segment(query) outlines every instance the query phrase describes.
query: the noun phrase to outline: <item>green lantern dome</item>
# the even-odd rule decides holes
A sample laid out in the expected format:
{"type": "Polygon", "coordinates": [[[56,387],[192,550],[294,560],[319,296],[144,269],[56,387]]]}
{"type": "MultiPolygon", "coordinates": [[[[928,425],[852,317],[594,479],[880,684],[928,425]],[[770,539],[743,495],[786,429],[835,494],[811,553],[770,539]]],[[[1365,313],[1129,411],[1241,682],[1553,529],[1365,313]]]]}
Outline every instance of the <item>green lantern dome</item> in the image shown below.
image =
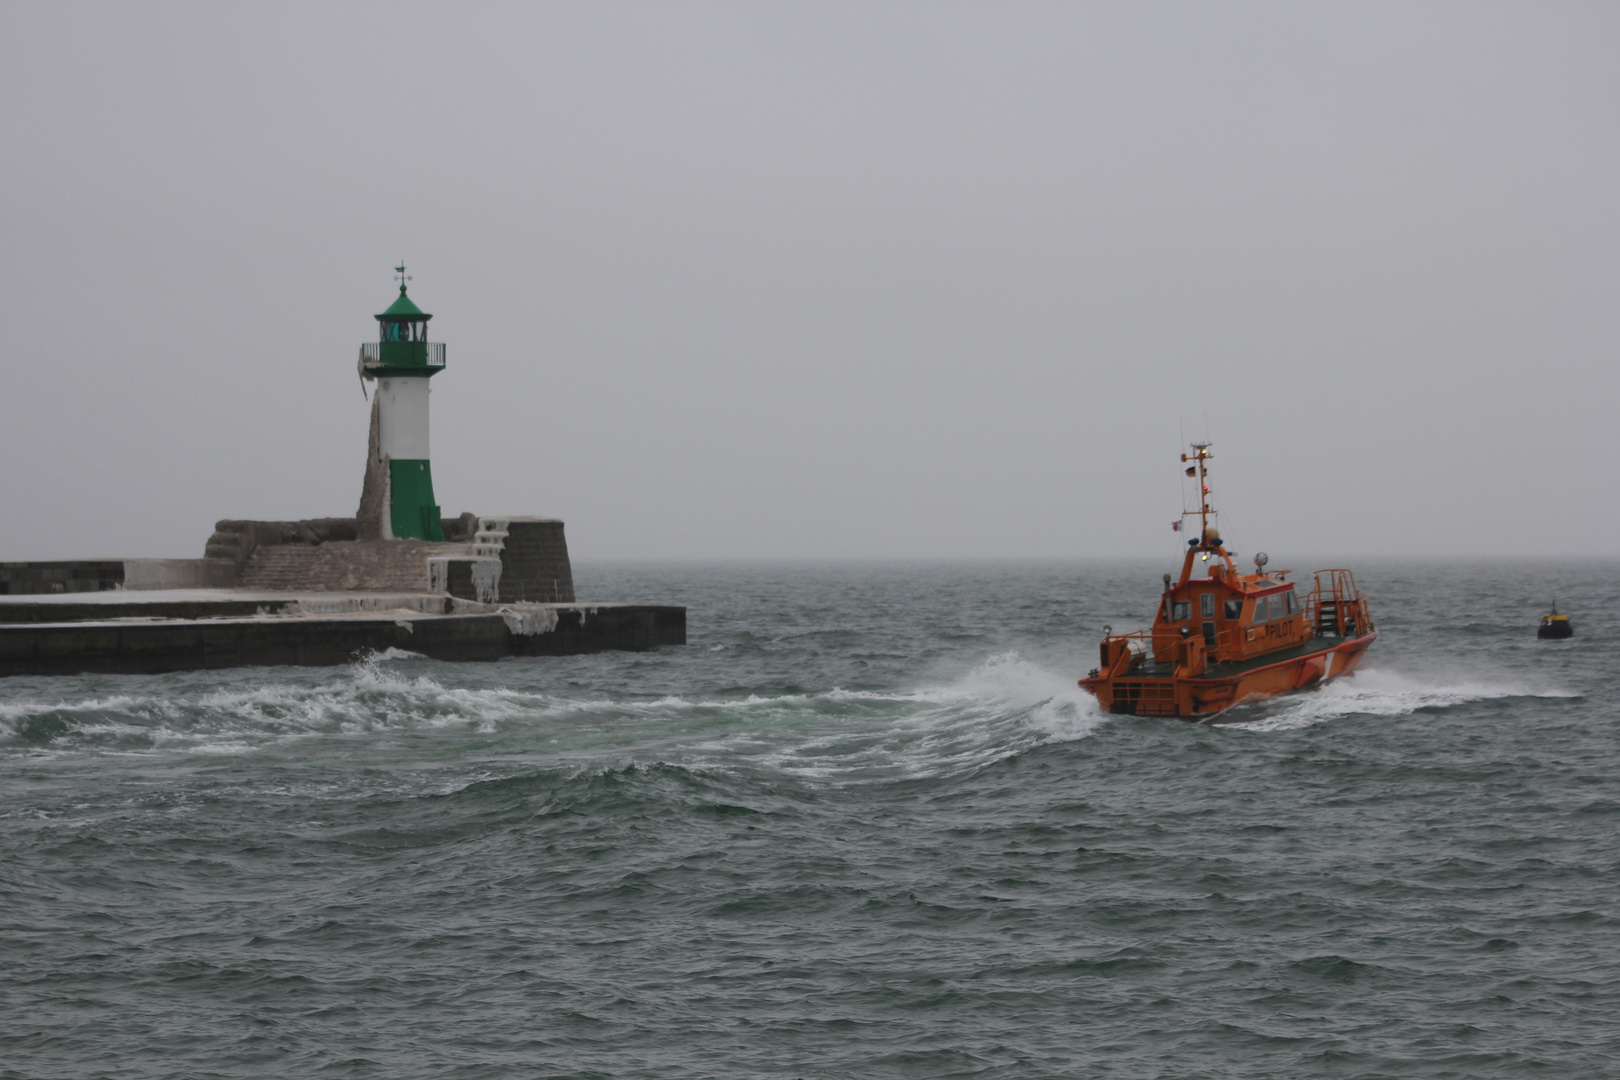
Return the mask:
{"type": "Polygon", "coordinates": [[[406,284],[401,283],[399,297],[382,313],[375,316],[378,320],[399,321],[426,321],[433,317],[429,314],[425,313],[408,297],[406,284]]]}

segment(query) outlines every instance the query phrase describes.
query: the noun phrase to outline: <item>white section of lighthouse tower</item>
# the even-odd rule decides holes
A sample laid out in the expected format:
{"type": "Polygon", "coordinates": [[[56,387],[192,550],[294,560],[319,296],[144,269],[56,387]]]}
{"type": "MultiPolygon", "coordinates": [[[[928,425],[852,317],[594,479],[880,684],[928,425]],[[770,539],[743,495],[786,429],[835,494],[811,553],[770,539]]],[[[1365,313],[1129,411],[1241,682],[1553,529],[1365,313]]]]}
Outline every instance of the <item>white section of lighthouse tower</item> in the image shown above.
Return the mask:
{"type": "Polygon", "coordinates": [[[430,384],[427,378],[383,378],[378,380],[376,395],[379,403],[379,453],[385,458],[396,460],[427,460],[431,457],[429,447],[429,406],[430,384]]]}

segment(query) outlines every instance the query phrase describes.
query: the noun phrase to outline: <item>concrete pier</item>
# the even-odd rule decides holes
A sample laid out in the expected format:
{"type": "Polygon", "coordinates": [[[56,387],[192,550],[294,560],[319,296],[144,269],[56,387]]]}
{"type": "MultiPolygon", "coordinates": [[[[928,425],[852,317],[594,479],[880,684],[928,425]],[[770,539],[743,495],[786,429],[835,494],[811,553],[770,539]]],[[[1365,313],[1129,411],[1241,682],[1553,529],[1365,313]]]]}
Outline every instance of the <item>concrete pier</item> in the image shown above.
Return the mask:
{"type": "Polygon", "coordinates": [[[450,661],[491,661],[508,657],[569,655],[609,650],[643,650],[686,643],[684,607],[632,604],[483,604],[435,594],[249,592],[245,590],[188,589],[138,594],[111,592],[42,596],[0,596],[0,675],[65,675],[92,672],[138,674],[237,666],[338,665],[391,648],[450,661]]]}

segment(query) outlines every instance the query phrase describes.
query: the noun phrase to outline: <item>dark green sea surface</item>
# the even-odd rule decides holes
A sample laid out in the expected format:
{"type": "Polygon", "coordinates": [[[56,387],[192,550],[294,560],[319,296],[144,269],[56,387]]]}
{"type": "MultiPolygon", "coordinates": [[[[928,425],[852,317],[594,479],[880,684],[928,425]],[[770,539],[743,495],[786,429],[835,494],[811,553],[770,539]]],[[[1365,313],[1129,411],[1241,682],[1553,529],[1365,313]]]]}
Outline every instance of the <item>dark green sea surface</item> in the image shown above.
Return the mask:
{"type": "Polygon", "coordinates": [[[1241,708],[1226,727],[1102,715],[1074,683],[1094,662],[1099,628],[1147,622],[1164,566],[1145,564],[583,566],[581,595],[689,604],[690,645],[647,653],[454,665],[395,655],[350,667],[0,680],[0,1077],[841,1077],[1595,1077],[1620,1075],[1620,564],[1359,566],[1381,633],[1361,673],[1313,693],[1241,708]],[[1537,642],[1535,619],[1555,597],[1578,628],[1570,642],[1537,642]]]}

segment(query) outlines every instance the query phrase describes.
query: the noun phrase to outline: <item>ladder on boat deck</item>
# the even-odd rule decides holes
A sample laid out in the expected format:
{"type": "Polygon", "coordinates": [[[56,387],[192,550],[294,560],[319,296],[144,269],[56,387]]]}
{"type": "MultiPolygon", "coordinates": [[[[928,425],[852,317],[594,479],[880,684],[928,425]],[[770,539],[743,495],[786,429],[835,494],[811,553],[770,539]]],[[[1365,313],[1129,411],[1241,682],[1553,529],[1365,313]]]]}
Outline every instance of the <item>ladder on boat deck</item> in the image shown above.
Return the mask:
{"type": "Polygon", "coordinates": [[[1350,570],[1332,569],[1316,571],[1315,588],[1307,600],[1313,612],[1312,624],[1316,636],[1352,637],[1373,629],[1364,594],[1357,588],[1350,570]]]}

